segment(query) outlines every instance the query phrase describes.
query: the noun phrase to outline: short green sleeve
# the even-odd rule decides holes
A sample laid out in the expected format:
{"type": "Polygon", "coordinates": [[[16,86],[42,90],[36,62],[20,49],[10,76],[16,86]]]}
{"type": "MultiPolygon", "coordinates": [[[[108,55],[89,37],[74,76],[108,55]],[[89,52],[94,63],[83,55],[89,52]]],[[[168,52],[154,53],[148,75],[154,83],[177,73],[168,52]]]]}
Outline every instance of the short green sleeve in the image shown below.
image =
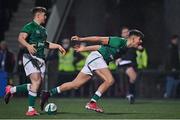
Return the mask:
{"type": "Polygon", "coordinates": [[[112,47],[117,48],[125,47],[127,43],[127,40],[123,38],[119,37],[109,37],[109,44],[108,45],[112,47]]]}
{"type": "Polygon", "coordinates": [[[24,32],[28,34],[31,34],[32,28],[30,25],[31,24],[28,24],[26,25],[22,28],[20,32],[24,32]]]}

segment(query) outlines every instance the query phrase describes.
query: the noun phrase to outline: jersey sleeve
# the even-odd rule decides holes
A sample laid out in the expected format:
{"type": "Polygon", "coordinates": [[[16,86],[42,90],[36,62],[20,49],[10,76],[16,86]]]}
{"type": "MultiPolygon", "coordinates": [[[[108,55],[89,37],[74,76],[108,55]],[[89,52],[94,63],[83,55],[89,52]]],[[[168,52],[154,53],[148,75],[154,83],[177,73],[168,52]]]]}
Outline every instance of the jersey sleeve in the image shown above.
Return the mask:
{"type": "Polygon", "coordinates": [[[127,44],[127,40],[123,38],[119,37],[109,37],[109,41],[108,45],[112,47],[117,48],[125,47],[127,44]]]}
{"type": "Polygon", "coordinates": [[[26,25],[22,28],[20,32],[24,32],[28,34],[32,34],[31,33],[32,30],[30,25],[28,24],[26,25]]]}

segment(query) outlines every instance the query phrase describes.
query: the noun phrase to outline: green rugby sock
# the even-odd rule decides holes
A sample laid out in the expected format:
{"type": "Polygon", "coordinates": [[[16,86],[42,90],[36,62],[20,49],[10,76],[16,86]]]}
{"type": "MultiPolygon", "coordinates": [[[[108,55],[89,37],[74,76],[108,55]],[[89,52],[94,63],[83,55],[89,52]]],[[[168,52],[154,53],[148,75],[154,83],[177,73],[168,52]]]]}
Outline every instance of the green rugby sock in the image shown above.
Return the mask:
{"type": "Polygon", "coordinates": [[[102,95],[99,91],[96,91],[96,92],[92,98],[91,97],[91,101],[96,102],[99,100],[102,95]]]}
{"type": "Polygon", "coordinates": [[[29,89],[31,84],[24,84],[20,85],[12,87],[10,91],[12,92],[10,93],[17,93],[15,92],[20,93],[26,93],[29,89]]]}
{"type": "Polygon", "coordinates": [[[55,87],[57,88],[54,88],[49,91],[51,97],[52,96],[60,93],[60,91],[59,87],[55,87]]]}
{"type": "Polygon", "coordinates": [[[35,102],[37,95],[38,94],[29,90],[28,100],[29,106],[34,107],[35,106],[35,102]]]}

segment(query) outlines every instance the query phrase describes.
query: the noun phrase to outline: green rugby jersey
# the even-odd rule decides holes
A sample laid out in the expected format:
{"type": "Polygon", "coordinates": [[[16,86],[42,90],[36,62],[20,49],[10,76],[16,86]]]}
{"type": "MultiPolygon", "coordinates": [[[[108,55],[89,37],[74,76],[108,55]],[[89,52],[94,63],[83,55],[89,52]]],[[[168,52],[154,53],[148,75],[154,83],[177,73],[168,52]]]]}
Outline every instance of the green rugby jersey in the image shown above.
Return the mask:
{"type": "Polygon", "coordinates": [[[108,45],[102,45],[98,50],[101,54],[106,62],[108,63],[113,60],[117,58],[117,56],[120,56],[120,54],[123,54],[124,50],[127,46],[127,40],[123,38],[119,37],[109,37],[109,41],[108,45]]]}
{"type": "MultiPolygon", "coordinates": [[[[46,43],[45,45],[47,37],[47,33],[46,29],[42,26],[38,24],[34,21],[33,21],[27,24],[22,28],[20,32],[24,32],[28,34],[27,41],[29,44],[33,44],[37,45],[35,47],[37,51],[34,55],[40,58],[44,58],[43,59],[45,58],[44,50],[46,47],[46,43]]],[[[26,51],[27,53],[27,50],[26,51]]]]}

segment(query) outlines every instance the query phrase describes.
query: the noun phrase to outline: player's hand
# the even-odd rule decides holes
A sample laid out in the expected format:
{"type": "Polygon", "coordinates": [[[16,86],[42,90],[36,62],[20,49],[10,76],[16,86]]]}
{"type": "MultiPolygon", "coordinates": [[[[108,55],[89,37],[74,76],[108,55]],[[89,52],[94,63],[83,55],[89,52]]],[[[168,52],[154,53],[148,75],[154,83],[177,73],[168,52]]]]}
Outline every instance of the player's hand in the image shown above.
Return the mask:
{"type": "Polygon", "coordinates": [[[60,45],[59,44],[59,48],[58,48],[60,52],[64,55],[66,54],[66,50],[60,45]]]}
{"type": "Polygon", "coordinates": [[[71,39],[73,41],[80,41],[80,37],[76,36],[72,36],[71,39]]]}
{"type": "Polygon", "coordinates": [[[32,45],[28,45],[27,48],[30,54],[32,54],[32,55],[36,53],[37,51],[35,48],[36,45],[34,44],[30,44],[32,45]]]}
{"type": "Polygon", "coordinates": [[[74,49],[76,52],[80,52],[84,51],[85,46],[80,45],[76,45],[75,44],[74,49]]]}

